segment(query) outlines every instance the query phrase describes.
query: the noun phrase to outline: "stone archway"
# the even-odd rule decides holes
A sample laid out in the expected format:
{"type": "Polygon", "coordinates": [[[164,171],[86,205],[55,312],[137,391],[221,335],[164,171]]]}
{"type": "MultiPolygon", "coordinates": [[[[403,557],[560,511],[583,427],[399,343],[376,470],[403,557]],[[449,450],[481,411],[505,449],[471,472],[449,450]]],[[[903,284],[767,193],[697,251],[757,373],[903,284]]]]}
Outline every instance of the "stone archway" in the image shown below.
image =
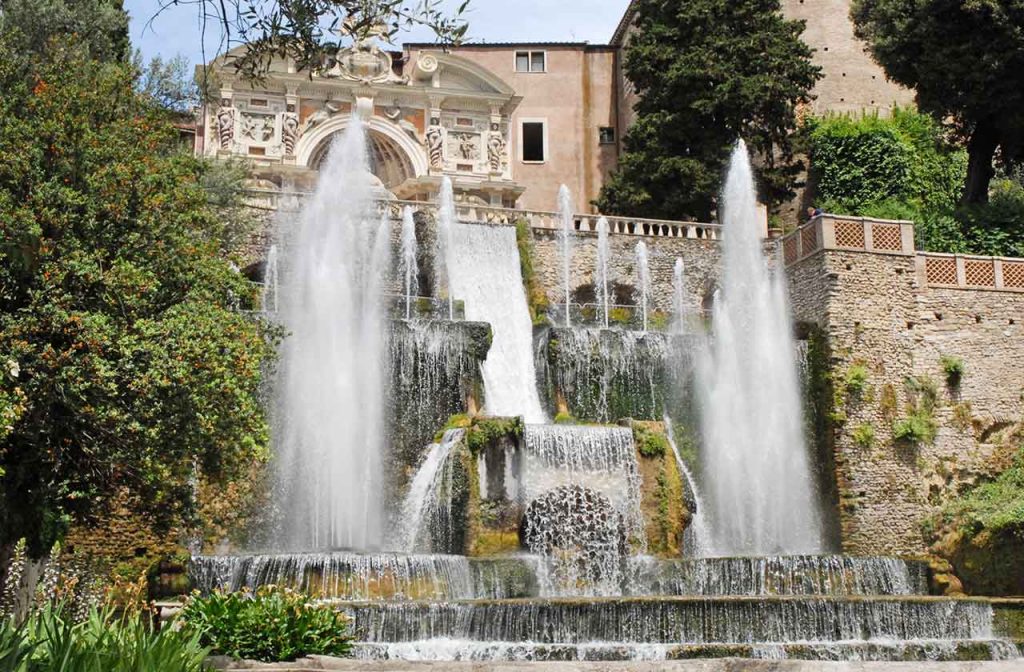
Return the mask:
{"type": "MultiPolygon", "coordinates": [[[[370,130],[368,134],[368,155],[371,171],[389,191],[401,184],[406,180],[416,176],[415,168],[410,158],[403,149],[391,138],[379,132],[370,130]]],[[[309,167],[319,170],[321,164],[326,157],[331,141],[329,137],[319,145],[310,160],[309,167]]]]}

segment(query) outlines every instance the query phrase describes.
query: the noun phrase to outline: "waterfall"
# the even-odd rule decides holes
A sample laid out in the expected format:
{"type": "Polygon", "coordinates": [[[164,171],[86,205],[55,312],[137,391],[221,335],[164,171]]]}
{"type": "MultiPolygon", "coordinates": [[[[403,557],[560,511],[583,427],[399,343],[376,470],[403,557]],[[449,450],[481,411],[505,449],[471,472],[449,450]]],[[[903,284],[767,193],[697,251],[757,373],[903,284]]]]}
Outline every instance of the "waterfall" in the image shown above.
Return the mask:
{"type": "Polygon", "coordinates": [[[280,540],[285,550],[379,547],[382,540],[383,379],[385,322],[382,313],[382,286],[390,247],[389,222],[376,217],[363,125],[356,120],[333,144],[321,170],[321,179],[314,195],[308,199],[297,221],[289,221],[281,232],[280,322],[288,335],[282,344],[273,418],[278,483],[276,508],[282,513],[280,540]]]}
{"type": "Polygon", "coordinates": [[[563,280],[565,304],[565,326],[570,328],[571,324],[570,310],[571,304],[571,252],[574,223],[573,213],[572,198],[567,186],[563,184],[559,189],[558,198],[558,204],[562,226],[562,250],[563,280]]]}
{"type": "Polygon", "coordinates": [[[682,458],[675,439],[671,418],[666,413],[664,420],[666,435],[681,474],[685,480],[690,495],[693,501],[693,510],[690,523],[684,533],[684,553],[690,557],[705,557],[714,555],[711,532],[707,522],[704,502],[692,473],[682,458]]]}
{"type": "Polygon", "coordinates": [[[269,248],[265,264],[264,277],[264,284],[263,291],[261,295],[261,312],[266,315],[276,314],[279,307],[279,281],[278,258],[278,248],[276,244],[272,244],[269,248]]]}
{"type": "Polygon", "coordinates": [[[450,538],[452,529],[451,512],[451,471],[448,464],[448,458],[453,448],[464,437],[465,429],[447,430],[440,442],[432,443],[424,460],[413,479],[401,508],[400,532],[397,547],[409,553],[421,550],[433,550],[433,539],[450,538]],[[424,524],[429,522],[432,513],[441,514],[433,516],[438,519],[442,527],[446,525],[448,529],[436,530],[424,530],[424,524]],[[422,537],[425,531],[428,536],[425,543],[422,537]]]}
{"type": "Polygon", "coordinates": [[[796,370],[795,352],[781,266],[770,274],[764,258],[757,220],[757,204],[751,167],[745,145],[740,141],[733,155],[723,198],[724,228],[722,285],[713,309],[713,336],[699,360],[698,377],[702,409],[703,452],[702,465],[710,521],[715,531],[716,551],[729,555],[753,555],[821,553],[824,549],[818,498],[809,462],[796,370]]]}
{"type": "Polygon", "coordinates": [[[452,184],[448,175],[442,178],[438,201],[438,226],[437,245],[438,285],[447,295],[449,307],[449,320],[454,319],[454,302],[453,279],[455,251],[453,237],[455,225],[457,221],[452,184]]]}
{"type": "Polygon", "coordinates": [[[455,224],[454,249],[454,263],[451,268],[453,290],[465,303],[466,319],[490,323],[492,330],[492,345],[482,368],[487,412],[493,416],[524,416],[527,422],[545,422],[545,416],[537,389],[533,351],[533,327],[524,291],[515,230],[511,227],[497,227],[475,224],[455,224]]]}
{"type": "Polygon", "coordinates": [[[609,256],[608,233],[608,220],[602,216],[598,221],[597,226],[598,235],[597,266],[595,277],[596,296],[603,312],[603,325],[606,330],[609,326],[609,281],[608,274],[609,256]]]}
{"type": "Polygon", "coordinates": [[[637,286],[636,290],[639,296],[642,314],[643,331],[648,331],[648,306],[652,288],[649,268],[648,251],[645,241],[639,241],[636,246],[637,282],[637,286]]]}
{"type": "Polygon", "coordinates": [[[413,214],[411,207],[407,205],[403,210],[401,238],[401,255],[400,272],[404,281],[405,299],[405,319],[411,319],[412,299],[418,295],[418,283],[417,244],[413,214]]]}

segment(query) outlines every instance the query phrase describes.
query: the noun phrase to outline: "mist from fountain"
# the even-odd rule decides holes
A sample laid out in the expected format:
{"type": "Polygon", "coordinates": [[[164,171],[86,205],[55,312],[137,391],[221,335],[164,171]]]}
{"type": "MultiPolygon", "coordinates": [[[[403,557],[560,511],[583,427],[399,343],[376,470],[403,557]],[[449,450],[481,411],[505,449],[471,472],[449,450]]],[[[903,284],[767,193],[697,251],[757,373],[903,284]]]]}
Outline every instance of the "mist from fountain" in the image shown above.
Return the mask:
{"type": "Polygon", "coordinates": [[[723,226],[724,232],[722,285],[716,297],[712,321],[712,336],[698,360],[698,391],[701,403],[703,443],[702,466],[710,522],[715,532],[716,552],[732,555],[759,555],[817,553],[825,551],[819,503],[804,435],[803,419],[783,271],[770,272],[763,254],[757,216],[757,202],[752,170],[745,144],[740,141],[733,154],[723,197],[723,226]]]}
{"type": "Polygon", "coordinates": [[[438,199],[438,222],[437,249],[438,285],[447,296],[449,311],[449,320],[454,319],[454,297],[452,287],[452,276],[454,264],[454,245],[453,238],[455,225],[457,218],[455,209],[452,183],[448,176],[443,176],[438,199]]]}
{"type": "Polygon", "coordinates": [[[645,241],[639,241],[636,246],[637,287],[636,290],[639,295],[642,315],[642,323],[644,332],[648,331],[648,306],[652,288],[651,283],[649,264],[648,251],[645,241]]]}
{"type": "Polygon", "coordinates": [[[356,119],[333,143],[321,170],[319,185],[298,218],[281,231],[280,321],[288,336],[283,340],[273,413],[277,479],[276,508],[283,514],[278,539],[284,550],[375,549],[383,542],[382,473],[383,436],[385,321],[382,309],[383,278],[389,266],[390,223],[376,215],[364,125],[356,119]]]}
{"type": "Polygon", "coordinates": [[[604,217],[600,217],[597,224],[598,239],[597,258],[597,264],[595,276],[595,285],[597,300],[603,314],[603,326],[606,330],[609,326],[609,282],[608,273],[609,259],[608,220],[604,217]]]}
{"type": "Polygon", "coordinates": [[[268,315],[277,313],[279,306],[279,274],[278,249],[276,244],[272,244],[269,248],[265,264],[263,293],[261,295],[261,310],[263,314],[268,315]]]}
{"type": "Polygon", "coordinates": [[[572,198],[567,186],[563,184],[559,189],[558,198],[558,204],[562,227],[562,234],[561,238],[562,248],[563,280],[565,304],[565,327],[571,327],[570,309],[571,305],[571,267],[572,239],[574,224],[572,198]]]}
{"type": "Polygon", "coordinates": [[[410,206],[406,206],[403,210],[401,238],[401,249],[400,272],[404,282],[405,298],[405,319],[411,319],[413,298],[418,295],[417,279],[418,275],[417,250],[417,243],[413,213],[410,206]]]}
{"type": "Polygon", "coordinates": [[[672,332],[679,334],[685,333],[688,326],[688,312],[685,299],[685,265],[682,258],[677,258],[674,265],[673,274],[672,319],[672,332]]]}

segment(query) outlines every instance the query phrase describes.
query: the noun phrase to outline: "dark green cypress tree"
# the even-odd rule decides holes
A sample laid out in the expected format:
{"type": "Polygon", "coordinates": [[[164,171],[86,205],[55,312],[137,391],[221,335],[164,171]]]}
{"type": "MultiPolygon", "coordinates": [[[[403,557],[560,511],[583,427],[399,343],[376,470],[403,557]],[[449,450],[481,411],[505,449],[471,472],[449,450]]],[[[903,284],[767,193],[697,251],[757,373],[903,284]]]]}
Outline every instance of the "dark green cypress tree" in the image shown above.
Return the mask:
{"type": "Polygon", "coordinates": [[[756,155],[762,199],[771,204],[791,197],[801,166],[794,160],[790,134],[796,129],[796,108],[807,101],[821,71],[811,61],[812,50],[800,39],[805,23],[784,19],[778,0],[636,0],[635,31],[629,39],[625,56],[625,70],[639,97],[635,121],[624,139],[625,152],[596,204],[603,212],[673,219],[689,215],[707,221],[715,209],[725,163],[735,142],[742,137],[756,155]]]}

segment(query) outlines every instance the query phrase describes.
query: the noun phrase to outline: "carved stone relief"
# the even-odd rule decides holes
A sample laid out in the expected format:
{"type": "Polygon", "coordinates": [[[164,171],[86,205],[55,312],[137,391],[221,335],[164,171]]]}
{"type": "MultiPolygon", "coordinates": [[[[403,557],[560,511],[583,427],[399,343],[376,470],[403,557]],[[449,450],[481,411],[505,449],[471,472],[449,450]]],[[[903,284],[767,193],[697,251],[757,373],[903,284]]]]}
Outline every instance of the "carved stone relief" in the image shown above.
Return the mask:
{"type": "Polygon", "coordinates": [[[235,109],[229,107],[223,106],[217,111],[216,121],[218,137],[221,149],[231,149],[234,134],[235,109]]]}
{"type": "Polygon", "coordinates": [[[294,155],[294,151],[296,146],[299,135],[299,122],[298,115],[293,112],[287,112],[282,115],[282,138],[285,155],[290,156],[294,155]]]}
{"type": "Polygon", "coordinates": [[[506,162],[506,141],[503,133],[499,130],[490,132],[488,140],[488,160],[490,169],[492,173],[501,173],[506,162]]]}
{"type": "Polygon", "coordinates": [[[444,169],[444,131],[437,118],[431,118],[431,124],[426,131],[425,136],[431,169],[444,169]]]}
{"type": "Polygon", "coordinates": [[[267,143],[274,139],[276,128],[276,115],[244,113],[241,116],[241,136],[243,139],[258,143],[267,143]]]}
{"type": "Polygon", "coordinates": [[[480,145],[481,136],[475,133],[461,132],[449,132],[448,146],[449,154],[465,161],[476,161],[481,157],[480,145]]]}

